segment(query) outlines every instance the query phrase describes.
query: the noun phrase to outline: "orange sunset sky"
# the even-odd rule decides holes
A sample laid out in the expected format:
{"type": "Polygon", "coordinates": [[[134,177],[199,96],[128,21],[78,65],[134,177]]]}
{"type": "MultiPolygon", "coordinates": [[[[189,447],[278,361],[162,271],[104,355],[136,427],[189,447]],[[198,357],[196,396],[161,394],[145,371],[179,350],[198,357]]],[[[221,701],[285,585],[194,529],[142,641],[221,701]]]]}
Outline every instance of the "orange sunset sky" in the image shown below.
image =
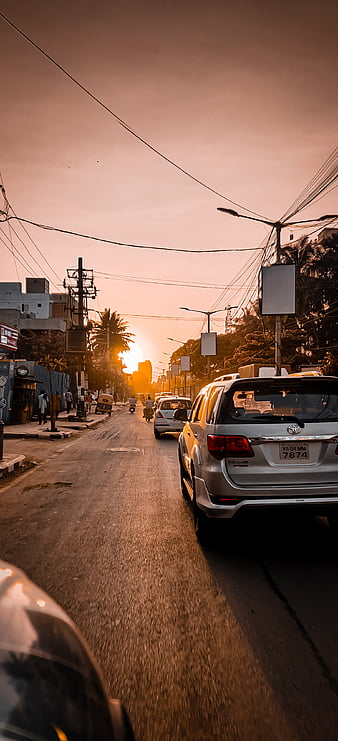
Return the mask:
{"type": "MultiPolygon", "coordinates": [[[[175,346],[167,336],[183,341],[198,336],[205,324],[202,316],[180,310],[180,305],[206,310],[241,304],[254,282],[260,253],[243,248],[258,248],[270,230],[264,225],[218,213],[218,205],[276,220],[283,215],[337,145],[337,33],[338,7],[335,0],[282,2],[183,1],[87,0],[0,0],[1,108],[1,178],[14,213],[34,222],[128,244],[168,247],[166,251],[112,245],[24,225],[35,245],[17,222],[1,225],[1,281],[21,281],[24,287],[26,275],[46,275],[54,292],[61,290],[67,267],[75,267],[81,255],[86,268],[93,268],[99,297],[88,305],[97,311],[109,307],[124,316],[140,350],[137,359],[151,359],[155,371],[166,366],[175,346]],[[18,33],[5,19],[6,17],[112,112],[107,111],[18,33]],[[153,151],[152,147],[221,195],[202,186],[153,151]],[[118,122],[116,115],[151,146],[147,146],[118,122]],[[226,252],[197,254],[197,250],[222,249],[226,252]],[[9,248],[8,238],[13,239],[14,257],[9,248]]],[[[298,216],[302,219],[338,212],[333,189],[298,216]]],[[[211,328],[220,332],[224,330],[224,314],[215,315],[211,328]]],[[[290,232],[285,228],[282,239],[287,240],[290,232]]],[[[293,230],[295,237],[306,231],[293,230]]]]}

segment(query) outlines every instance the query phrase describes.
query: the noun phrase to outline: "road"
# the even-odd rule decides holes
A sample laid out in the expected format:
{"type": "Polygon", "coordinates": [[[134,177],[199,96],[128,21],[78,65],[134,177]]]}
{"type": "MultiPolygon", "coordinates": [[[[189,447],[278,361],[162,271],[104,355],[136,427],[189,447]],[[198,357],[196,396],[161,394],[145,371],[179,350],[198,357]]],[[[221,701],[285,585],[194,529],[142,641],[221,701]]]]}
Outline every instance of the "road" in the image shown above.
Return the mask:
{"type": "Polygon", "coordinates": [[[39,466],[0,491],[0,557],[17,565],[62,605],[82,631],[100,664],[112,696],[120,697],[128,708],[138,741],[323,741],[333,741],[338,735],[338,550],[325,520],[302,523],[253,522],[234,527],[226,537],[219,531],[212,546],[201,548],[195,536],[190,508],[180,493],[175,436],[155,441],[152,425],[142,420],[140,407],[132,417],[123,406],[111,419],[69,441],[30,443],[39,466]]]}

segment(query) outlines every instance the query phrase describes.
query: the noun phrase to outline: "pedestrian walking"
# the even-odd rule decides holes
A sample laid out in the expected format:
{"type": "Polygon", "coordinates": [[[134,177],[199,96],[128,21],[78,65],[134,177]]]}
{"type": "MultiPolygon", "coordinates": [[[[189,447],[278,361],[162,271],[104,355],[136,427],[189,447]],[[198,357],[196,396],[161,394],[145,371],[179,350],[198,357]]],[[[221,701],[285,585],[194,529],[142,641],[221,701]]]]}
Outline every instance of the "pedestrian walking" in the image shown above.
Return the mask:
{"type": "Polygon", "coordinates": [[[71,410],[72,403],[73,397],[72,393],[70,389],[68,389],[65,394],[66,405],[67,409],[67,412],[68,414],[71,410]]]}
{"type": "Polygon", "coordinates": [[[92,402],[93,400],[92,395],[90,391],[88,391],[86,397],[86,411],[89,412],[91,411],[92,402]]]}

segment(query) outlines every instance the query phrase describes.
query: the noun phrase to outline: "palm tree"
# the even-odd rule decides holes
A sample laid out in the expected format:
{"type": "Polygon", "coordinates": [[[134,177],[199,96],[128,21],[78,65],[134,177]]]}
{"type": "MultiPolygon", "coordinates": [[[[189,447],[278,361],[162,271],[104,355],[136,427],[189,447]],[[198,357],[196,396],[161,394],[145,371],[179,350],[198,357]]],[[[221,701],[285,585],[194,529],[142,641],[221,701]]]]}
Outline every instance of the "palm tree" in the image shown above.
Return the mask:
{"type": "Polygon", "coordinates": [[[129,349],[130,343],[134,341],[131,339],[134,335],[127,331],[127,324],[117,312],[106,308],[101,314],[101,318],[99,322],[93,322],[93,327],[91,335],[91,344],[95,355],[99,358],[106,356],[111,362],[117,359],[118,354],[129,349]]]}
{"type": "Polygon", "coordinates": [[[102,378],[102,387],[110,384],[116,386],[121,373],[118,369],[122,364],[118,357],[120,353],[128,350],[134,333],[128,332],[128,325],[121,316],[115,311],[106,308],[101,314],[99,322],[93,322],[91,330],[90,342],[93,353],[93,366],[102,378]]]}

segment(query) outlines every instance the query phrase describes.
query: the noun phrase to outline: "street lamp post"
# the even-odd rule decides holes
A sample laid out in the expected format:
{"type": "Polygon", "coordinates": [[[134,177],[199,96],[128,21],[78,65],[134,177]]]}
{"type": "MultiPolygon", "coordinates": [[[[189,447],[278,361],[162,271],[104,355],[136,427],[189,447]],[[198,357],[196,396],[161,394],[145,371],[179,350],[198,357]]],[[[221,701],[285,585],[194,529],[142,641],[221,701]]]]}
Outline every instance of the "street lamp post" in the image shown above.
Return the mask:
{"type": "MultiPolygon", "coordinates": [[[[227,311],[227,307],[221,309],[208,311],[201,310],[197,310],[186,307],[179,307],[180,309],[197,313],[203,314],[207,316],[207,332],[210,333],[210,318],[213,314],[225,311],[227,311]]],[[[207,367],[207,371],[208,383],[210,379],[210,357],[208,354],[207,367]]]]}
{"type": "MultiPolygon", "coordinates": [[[[197,310],[186,307],[178,307],[183,310],[190,311],[203,314],[207,316],[207,330],[209,334],[210,332],[210,316],[216,313],[226,311],[228,310],[228,307],[223,308],[221,309],[209,311],[197,310]]],[[[235,307],[231,307],[229,308],[233,308],[235,307]]]]}
{"type": "MultiPolygon", "coordinates": [[[[324,215],[316,219],[310,219],[290,222],[286,221],[285,222],[279,221],[274,222],[260,218],[243,215],[232,209],[227,209],[222,207],[218,207],[217,210],[221,212],[229,214],[233,216],[263,223],[275,229],[276,233],[276,264],[280,264],[281,254],[281,232],[282,228],[290,226],[295,226],[303,224],[319,222],[338,218],[338,215],[324,215]]],[[[275,321],[275,343],[274,347],[275,353],[275,363],[276,375],[280,375],[281,371],[281,316],[276,314],[275,321]]]]}

